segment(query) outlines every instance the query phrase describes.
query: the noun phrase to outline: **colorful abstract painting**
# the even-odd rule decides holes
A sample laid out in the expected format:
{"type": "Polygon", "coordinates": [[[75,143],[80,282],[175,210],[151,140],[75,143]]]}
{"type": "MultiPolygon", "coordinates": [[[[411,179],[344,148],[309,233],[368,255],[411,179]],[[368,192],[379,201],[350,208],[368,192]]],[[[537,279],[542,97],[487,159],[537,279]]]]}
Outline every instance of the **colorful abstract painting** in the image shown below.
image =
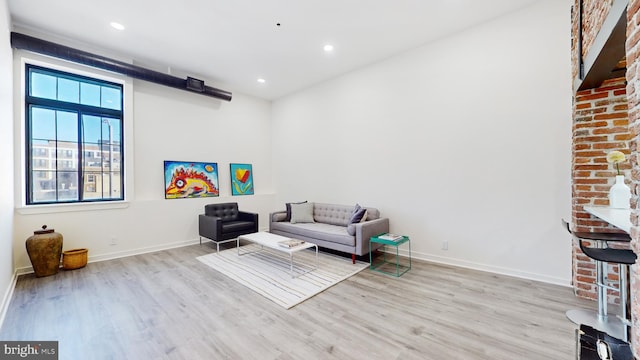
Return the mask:
{"type": "Polygon", "coordinates": [[[250,195],[254,194],[252,164],[230,164],[230,172],[232,188],[232,195],[250,195]]]}
{"type": "Polygon", "coordinates": [[[188,198],[213,197],[219,196],[218,173],[218,168],[217,163],[189,162],[170,161],[164,161],[165,199],[188,198]]]}

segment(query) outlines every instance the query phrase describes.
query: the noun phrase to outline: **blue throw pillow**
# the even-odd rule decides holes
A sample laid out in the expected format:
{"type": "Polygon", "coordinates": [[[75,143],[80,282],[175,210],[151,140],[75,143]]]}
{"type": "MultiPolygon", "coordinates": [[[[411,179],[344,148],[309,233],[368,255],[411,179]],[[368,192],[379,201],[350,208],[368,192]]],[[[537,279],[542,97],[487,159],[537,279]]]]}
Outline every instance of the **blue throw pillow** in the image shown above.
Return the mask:
{"type": "Polygon", "coordinates": [[[365,208],[362,207],[358,204],[356,204],[355,208],[351,215],[349,222],[349,224],[352,224],[362,222],[366,220],[366,216],[367,212],[365,208]]]}

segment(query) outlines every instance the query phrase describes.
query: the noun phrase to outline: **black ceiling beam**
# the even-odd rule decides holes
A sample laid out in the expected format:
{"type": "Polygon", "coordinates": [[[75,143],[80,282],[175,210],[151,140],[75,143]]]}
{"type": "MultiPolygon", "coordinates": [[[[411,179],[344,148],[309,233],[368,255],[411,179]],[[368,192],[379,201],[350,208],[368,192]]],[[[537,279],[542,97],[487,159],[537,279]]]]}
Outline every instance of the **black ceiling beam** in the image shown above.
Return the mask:
{"type": "Polygon", "coordinates": [[[231,102],[232,96],[231,92],[204,85],[204,81],[189,77],[184,79],[127,63],[51,42],[15,32],[11,32],[11,44],[13,48],[26,50],[86,65],[122,74],[130,77],[155,83],[212,97],[231,102]]]}

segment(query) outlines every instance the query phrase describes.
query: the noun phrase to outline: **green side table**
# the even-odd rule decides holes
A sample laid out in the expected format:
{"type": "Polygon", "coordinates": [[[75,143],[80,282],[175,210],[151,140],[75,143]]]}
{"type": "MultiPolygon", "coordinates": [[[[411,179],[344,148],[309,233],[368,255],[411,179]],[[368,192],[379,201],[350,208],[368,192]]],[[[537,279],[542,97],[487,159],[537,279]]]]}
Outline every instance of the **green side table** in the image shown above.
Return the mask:
{"type": "Polygon", "coordinates": [[[397,239],[385,239],[379,237],[387,234],[380,234],[370,238],[369,248],[370,264],[370,269],[385,274],[397,277],[399,277],[411,269],[411,251],[410,238],[407,236],[402,236],[397,239]],[[375,262],[375,265],[372,253],[372,243],[384,244],[382,259],[375,262]],[[399,254],[399,249],[402,244],[407,244],[408,250],[408,262],[405,260],[401,261],[399,254]],[[391,255],[387,256],[387,247],[395,247],[395,258],[391,255]]]}

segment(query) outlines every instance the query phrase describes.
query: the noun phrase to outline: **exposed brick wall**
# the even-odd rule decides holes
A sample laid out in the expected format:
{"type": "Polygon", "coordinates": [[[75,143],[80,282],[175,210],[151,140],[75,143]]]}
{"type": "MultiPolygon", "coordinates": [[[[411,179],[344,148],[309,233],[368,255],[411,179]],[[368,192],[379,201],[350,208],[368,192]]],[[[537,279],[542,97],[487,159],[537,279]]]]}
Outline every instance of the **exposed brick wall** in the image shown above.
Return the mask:
{"type": "MultiPolygon", "coordinates": [[[[626,47],[627,69],[626,73],[630,129],[632,137],[630,143],[632,172],[631,177],[632,186],[631,217],[632,226],[631,231],[632,242],[631,246],[636,254],[640,254],[640,224],[638,219],[639,213],[637,201],[640,187],[640,170],[638,148],[638,142],[640,138],[640,74],[638,70],[640,59],[640,0],[630,0],[627,10],[627,38],[626,47]]],[[[635,358],[640,358],[640,269],[637,263],[631,267],[630,275],[631,281],[631,312],[633,324],[631,338],[635,358]]]]}
{"type": "MultiPolygon", "coordinates": [[[[608,192],[615,181],[616,172],[612,165],[607,163],[606,158],[607,153],[613,150],[619,150],[628,155],[630,154],[628,143],[631,136],[629,132],[625,78],[617,78],[605,82],[598,88],[581,91],[577,93],[574,99],[572,187],[572,220],[575,231],[598,232],[620,232],[622,231],[590,215],[582,208],[586,205],[609,205],[608,192]]],[[[577,243],[573,245],[573,282],[576,295],[586,298],[596,299],[595,274],[595,263],[582,253],[577,243]]],[[[618,280],[617,266],[610,265],[608,277],[613,283],[618,280]]],[[[620,170],[630,180],[630,162],[620,163],[620,170]]],[[[609,291],[609,302],[619,302],[617,292],[609,291]]]]}
{"type": "MultiPolygon", "coordinates": [[[[583,30],[582,55],[585,56],[588,52],[610,10],[614,0],[583,0],[583,30]]],[[[573,74],[574,79],[577,75],[578,71],[577,42],[577,34],[579,19],[579,0],[574,0],[572,15],[572,32],[574,41],[572,41],[572,52],[573,74]]]]}
{"type": "MultiPolygon", "coordinates": [[[[638,147],[640,136],[640,0],[630,0],[627,9],[626,61],[627,65],[626,80],[626,94],[619,89],[604,90],[603,88],[623,85],[618,78],[605,84],[601,88],[581,92],[576,95],[574,105],[573,219],[578,225],[579,230],[593,231],[606,230],[601,223],[586,216],[581,207],[587,204],[606,205],[606,188],[610,185],[611,179],[605,184],[602,179],[610,176],[611,169],[598,166],[602,160],[597,151],[616,148],[627,140],[629,160],[624,166],[625,177],[631,188],[632,193],[631,206],[631,248],[636,254],[640,254],[640,211],[638,207],[638,196],[640,192],[640,169],[638,147]],[[625,119],[619,116],[626,111],[624,105],[621,101],[621,96],[626,96],[627,132],[623,131],[625,119]],[[606,101],[616,105],[604,109],[598,109],[597,101],[606,101]],[[590,135],[594,141],[590,146],[583,143],[590,135]],[[596,136],[595,131],[601,128],[606,131],[596,136]],[[594,166],[586,168],[580,164],[590,164],[594,166]],[[588,135],[584,134],[585,129],[593,132],[588,135]],[[601,144],[598,149],[594,148],[594,144],[601,144]],[[608,139],[601,143],[605,134],[608,139]]],[[[583,55],[587,53],[609,12],[614,0],[583,0],[583,55]]],[[[631,339],[635,358],[640,358],[640,268],[637,263],[632,266],[630,271],[632,332],[631,339]]],[[[574,248],[574,278],[577,294],[590,296],[593,287],[589,287],[589,282],[593,276],[593,265],[584,261],[584,255],[574,248]]],[[[578,0],[575,0],[572,17],[572,54],[573,74],[575,79],[578,71],[577,37],[578,27],[578,0]]],[[[617,274],[611,274],[613,278],[617,279],[617,274]]]]}

